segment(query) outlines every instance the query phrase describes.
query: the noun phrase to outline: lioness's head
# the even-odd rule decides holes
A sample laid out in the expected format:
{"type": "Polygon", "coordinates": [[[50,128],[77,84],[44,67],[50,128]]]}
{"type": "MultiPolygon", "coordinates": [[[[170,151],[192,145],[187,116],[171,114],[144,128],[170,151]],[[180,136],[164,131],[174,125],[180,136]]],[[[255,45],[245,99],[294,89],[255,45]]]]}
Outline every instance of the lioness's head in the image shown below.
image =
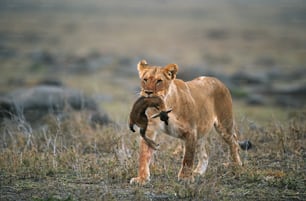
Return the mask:
{"type": "Polygon", "coordinates": [[[178,66],[175,64],[169,64],[163,67],[157,66],[152,66],[148,65],[146,61],[144,60],[143,60],[138,63],[137,69],[138,67],[139,76],[141,80],[141,90],[140,95],[143,96],[147,97],[152,96],[159,96],[164,97],[167,93],[171,82],[176,78],[176,74],[178,70],[178,66]]]}

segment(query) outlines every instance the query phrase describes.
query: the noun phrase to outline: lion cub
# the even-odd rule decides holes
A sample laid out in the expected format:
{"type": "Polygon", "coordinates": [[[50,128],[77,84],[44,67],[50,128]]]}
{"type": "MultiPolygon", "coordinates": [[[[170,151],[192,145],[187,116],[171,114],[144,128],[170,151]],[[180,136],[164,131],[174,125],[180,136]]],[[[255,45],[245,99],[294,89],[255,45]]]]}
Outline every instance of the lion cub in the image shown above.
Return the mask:
{"type": "Polygon", "coordinates": [[[148,107],[153,107],[160,111],[160,112],[152,116],[151,117],[151,118],[155,118],[160,117],[160,120],[165,122],[166,125],[168,125],[168,118],[169,120],[168,113],[172,111],[170,110],[166,110],[165,105],[163,101],[160,97],[155,96],[151,97],[147,97],[141,96],[142,97],[138,98],[134,104],[130,113],[129,123],[129,127],[131,131],[135,132],[134,128],[134,124],[136,124],[140,129],[140,133],[143,138],[148,145],[152,148],[156,150],[159,145],[145,135],[148,124],[148,118],[145,112],[148,107]]]}

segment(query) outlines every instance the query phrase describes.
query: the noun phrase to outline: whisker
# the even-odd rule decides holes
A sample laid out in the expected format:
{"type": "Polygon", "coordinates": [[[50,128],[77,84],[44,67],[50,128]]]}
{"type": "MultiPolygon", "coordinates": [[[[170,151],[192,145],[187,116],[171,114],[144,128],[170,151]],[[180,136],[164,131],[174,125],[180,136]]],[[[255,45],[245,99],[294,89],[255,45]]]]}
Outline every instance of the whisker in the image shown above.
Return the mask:
{"type": "Polygon", "coordinates": [[[141,90],[139,89],[135,90],[134,93],[135,97],[139,97],[141,93],[141,90]]]}

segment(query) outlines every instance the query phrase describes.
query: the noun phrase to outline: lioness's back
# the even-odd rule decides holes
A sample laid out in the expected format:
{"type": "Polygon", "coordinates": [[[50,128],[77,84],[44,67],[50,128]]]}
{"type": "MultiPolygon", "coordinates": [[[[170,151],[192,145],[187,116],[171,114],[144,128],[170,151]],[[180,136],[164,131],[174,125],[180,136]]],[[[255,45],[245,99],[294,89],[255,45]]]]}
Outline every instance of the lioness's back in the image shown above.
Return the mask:
{"type": "Polygon", "coordinates": [[[212,77],[200,77],[193,80],[194,84],[198,86],[198,87],[201,86],[201,92],[193,93],[196,94],[200,94],[195,97],[200,96],[201,100],[205,99],[209,99],[212,101],[205,101],[206,103],[206,109],[208,103],[211,102],[210,106],[213,111],[213,112],[217,119],[217,121],[216,125],[221,123],[219,122],[222,121],[223,127],[226,129],[231,130],[233,126],[232,100],[231,95],[229,90],[221,81],[216,78],[212,77]]]}
{"type": "Polygon", "coordinates": [[[201,93],[207,95],[207,96],[214,95],[230,95],[228,88],[218,79],[214,77],[202,76],[187,82],[186,82],[190,89],[195,94],[201,93]]]}

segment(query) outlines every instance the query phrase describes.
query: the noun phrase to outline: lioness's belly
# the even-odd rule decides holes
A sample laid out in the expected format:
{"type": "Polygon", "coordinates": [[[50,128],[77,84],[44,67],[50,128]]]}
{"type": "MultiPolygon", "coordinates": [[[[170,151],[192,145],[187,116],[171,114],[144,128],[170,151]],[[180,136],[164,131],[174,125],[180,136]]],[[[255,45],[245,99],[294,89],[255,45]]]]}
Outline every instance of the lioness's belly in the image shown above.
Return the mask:
{"type": "Polygon", "coordinates": [[[167,124],[166,126],[164,122],[159,122],[158,127],[158,131],[161,132],[165,133],[171,136],[182,139],[186,137],[186,135],[193,134],[197,135],[197,138],[200,138],[204,136],[211,131],[215,122],[215,118],[206,118],[200,119],[196,122],[192,122],[184,121],[176,122],[172,120],[175,118],[174,115],[169,115],[168,126],[167,124]]]}

